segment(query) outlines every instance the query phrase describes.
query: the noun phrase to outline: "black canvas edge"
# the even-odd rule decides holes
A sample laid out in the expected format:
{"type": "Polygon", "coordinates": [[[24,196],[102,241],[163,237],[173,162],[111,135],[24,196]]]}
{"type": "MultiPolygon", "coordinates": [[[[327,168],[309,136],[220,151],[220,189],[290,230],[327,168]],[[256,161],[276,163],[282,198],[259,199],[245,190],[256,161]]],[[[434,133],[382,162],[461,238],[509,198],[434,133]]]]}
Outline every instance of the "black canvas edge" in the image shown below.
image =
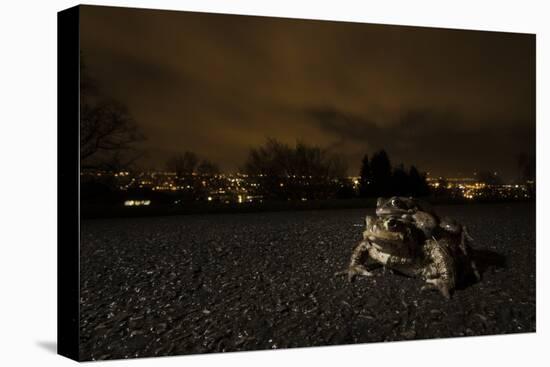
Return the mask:
{"type": "Polygon", "coordinates": [[[57,80],[58,84],[57,107],[58,120],[57,125],[57,180],[58,207],[57,216],[57,318],[57,354],[79,361],[79,256],[80,246],[79,165],[79,66],[80,62],[79,39],[79,6],[57,12],[57,57],[57,80]]]}

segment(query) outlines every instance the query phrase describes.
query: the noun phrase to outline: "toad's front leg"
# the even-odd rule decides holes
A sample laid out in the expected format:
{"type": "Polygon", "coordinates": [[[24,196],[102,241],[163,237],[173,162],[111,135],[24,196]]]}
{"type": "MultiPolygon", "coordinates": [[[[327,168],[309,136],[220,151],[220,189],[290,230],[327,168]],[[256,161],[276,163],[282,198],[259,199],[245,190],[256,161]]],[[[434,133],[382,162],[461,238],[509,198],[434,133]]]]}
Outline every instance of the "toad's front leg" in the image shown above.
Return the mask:
{"type": "Polygon", "coordinates": [[[478,282],[482,278],[477,267],[473,254],[472,244],[474,241],[470,234],[469,234],[468,230],[466,226],[462,226],[461,240],[460,247],[464,257],[468,260],[470,268],[469,268],[475,277],[478,282]]]}
{"type": "Polygon", "coordinates": [[[444,297],[448,299],[450,298],[456,284],[456,265],[454,259],[445,245],[433,238],[425,243],[425,250],[430,262],[422,271],[422,278],[425,279],[426,283],[422,288],[422,290],[431,289],[438,289],[444,297]]]}
{"type": "Polygon", "coordinates": [[[447,299],[451,299],[451,291],[452,289],[450,287],[449,282],[444,279],[440,278],[434,278],[430,279],[426,279],[426,284],[421,287],[421,291],[423,291],[433,289],[438,290],[442,295],[444,297],[447,299]]]}
{"type": "Polygon", "coordinates": [[[363,265],[365,256],[366,254],[368,257],[368,251],[371,246],[367,240],[362,240],[356,247],[353,251],[348,268],[342,271],[335,273],[335,275],[347,275],[350,282],[358,275],[367,276],[371,276],[374,274],[366,269],[368,268],[363,265]]]}

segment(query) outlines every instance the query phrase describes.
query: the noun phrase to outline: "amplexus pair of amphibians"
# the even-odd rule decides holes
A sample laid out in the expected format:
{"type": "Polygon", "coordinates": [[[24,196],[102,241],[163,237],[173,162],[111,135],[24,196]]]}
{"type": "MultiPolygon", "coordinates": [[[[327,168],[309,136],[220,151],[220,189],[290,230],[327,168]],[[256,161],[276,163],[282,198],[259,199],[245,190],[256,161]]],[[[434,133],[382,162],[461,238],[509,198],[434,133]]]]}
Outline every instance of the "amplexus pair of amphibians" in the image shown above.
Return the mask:
{"type": "Polygon", "coordinates": [[[373,276],[372,272],[367,268],[369,259],[386,267],[408,276],[422,278],[426,283],[423,289],[438,289],[444,297],[449,298],[458,283],[472,275],[479,279],[479,273],[472,257],[471,243],[473,242],[465,226],[449,218],[440,218],[427,203],[414,198],[398,197],[378,198],[375,216],[367,216],[365,220],[365,228],[362,241],[353,250],[349,266],[346,270],[336,273],[347,275],[350,282],[357,276],[373,276]]]}

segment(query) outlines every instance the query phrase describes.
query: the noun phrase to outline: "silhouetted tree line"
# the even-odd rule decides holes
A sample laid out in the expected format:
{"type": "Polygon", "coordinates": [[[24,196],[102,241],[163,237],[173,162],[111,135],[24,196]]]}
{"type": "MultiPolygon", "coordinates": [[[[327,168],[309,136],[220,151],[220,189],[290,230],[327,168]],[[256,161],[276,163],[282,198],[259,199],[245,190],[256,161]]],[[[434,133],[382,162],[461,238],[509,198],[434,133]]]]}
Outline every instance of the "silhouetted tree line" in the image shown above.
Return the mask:
{"type": "MultiPolygon", "coordinates": [[[[307,200],[339,198],[390,196],[394,195],[411,196],[423,196],[429,194],[426,178],[414,165],[407,169],[401,164],[393,168],[386,152],[382,150],[374,154],[370,160],[365,154],[361,166],[359,192],[356,192],[351,181],[347,177],[347,167],[344,159],[339,155],[329,150],[299,142],[292,146],[270,138],[263,145],[250,149],[241,171],[249,175],[248,179],[249,183],[256,183],[250,194],[262,195],[264,199],[285,200],[307,200]]],[[[219,176],[220,170],[216,164],[190,151],[184,151],[168,158],[165,165],[167,170],[175,173],[173,184],[179,187],[176,191],[162,194],[185,201],[191,201],[207,198],[214,187],[225,187],[224,179],[219,176]]],[[[133,188],[132,195],[140,194],[140,189],[133,188]]]]}
{"type": "Polygon", "coordinates": [[[427,183],[425,174],[419,172],[415,166],[411,166],[407,171],[402,163],[393,168],[387,153],[383,150],[374,153],[370,161],[368,155],[365,155],[362,161],[360,172],[360,186],[359,194],[363,197],[391,196],[395,195],[404,196],[424,196],[428,195],[430,191],[427,183]]]}
{"type": "Polygon", "coordinates": [[[175,172],[178,177],[182,178],[195,174],[206,176],[211,175],[220,174],[220,169],[216,164],[206,159],[200,159],[196,153],[189,151],[185,151],[183,154],[179,153],[172,156],[166,161],[166,168],[170,171],[175,172]]]}
{"type": "MultiPolygon", "coordinates": [[[[356,196],[353,186],[346,178],[347,166],[344,158],[330,150],[300,142],[292,146],[270,138],[261,146],[250,149],[242,170],[257,181],[257,193],[268,199],[298,200],[309,199],[346,198],[356,196]]],[[[81,100],[80,115],[80,147],[81,169],[117,172],[130,169],[137,159],[143,156],[138,143],[145,139],[137,123],[124,104],[103,93],[97,82],[89,73],[81,56],[80,85],[81,100]]],[[[425,177],[413,166],[407,172],[401,164],[393,170],[385,151],[375,153],[370,163],[366,155],[361,168],[361,196],[398,195],[424,195],[428,192],[425,177]]],[[[210,175],[209,182],[215,181],[215,175],[221,173],[218,165],[189,151],[170,156],[165,167],[176,174],[176,184],[185,188],[176,194],[185,199],[193,199],[208,195],[209,187],[202,178],[210,175]]],[[[100,199],[119,200],[117,181],[113,176],[105,175],[100,177],[92,175],[82,181],[83,199],[93,201],[100,199]]]]}
{"type": "Polygon", "coordinates": [[[288,145],[269,137],[264,145],[250,150],[243,168],[244,172],[254,177],[259,185],[258,192],[266,198],[297,200],[306,199],[322,199],[337,196],[343,187],[343,180],[348,170],[343,158],[327,149],[309,145],[303,142],[298,142],[293,146],[288,145]]]}
{"type": "Polygon", "coordinates": [[[488,170],[482,170],[484,171],[480,171],[477,175],[477,178],[479,181],[488,185],[500,185],[503,183],[502,178],[498,176],[497,172],[492,172],[488,170]]]}
{"type": "Polygon", "coordinates": [[[208,196],[210,188],[204,184],[206,178],[211,185],[214,176],[220,173],[219,166],[207,159],[200,158],[197,154],[191,151],[184,152],[175,154],[166,160],[166,169],[176,174],[175,183],[181,187],[185,187],[185,190],[179,190],[177,195],[180,199],[187,200],[194,200],[208,196]]]}

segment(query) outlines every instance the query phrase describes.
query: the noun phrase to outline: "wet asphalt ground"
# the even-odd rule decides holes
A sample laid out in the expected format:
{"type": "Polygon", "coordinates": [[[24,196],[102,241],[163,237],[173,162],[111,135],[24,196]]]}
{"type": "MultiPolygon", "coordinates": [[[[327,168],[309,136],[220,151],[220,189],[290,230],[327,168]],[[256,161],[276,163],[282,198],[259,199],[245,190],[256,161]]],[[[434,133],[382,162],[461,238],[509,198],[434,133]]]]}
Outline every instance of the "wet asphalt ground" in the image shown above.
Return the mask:
{"type": "Polygon", "coordinates": [[[200,215],[83,221],[81,225],[81,307],[80,322],[81,360],[89,360],[285,348],[462,336],[533,332],[535,327],[535,207],[532,203],[515,203],[435,207],[438,213],[451,216],[467,225],[476,241],[476,258],[483,276],[480,282],[463,286],[448,301],[435,291],[420,291],[422,281],[375,269],[376,277],[358,279],[352,283],[333,274],[347,266],[352,249],[361,238],[363,218],[373,209],[200,215]]]}

